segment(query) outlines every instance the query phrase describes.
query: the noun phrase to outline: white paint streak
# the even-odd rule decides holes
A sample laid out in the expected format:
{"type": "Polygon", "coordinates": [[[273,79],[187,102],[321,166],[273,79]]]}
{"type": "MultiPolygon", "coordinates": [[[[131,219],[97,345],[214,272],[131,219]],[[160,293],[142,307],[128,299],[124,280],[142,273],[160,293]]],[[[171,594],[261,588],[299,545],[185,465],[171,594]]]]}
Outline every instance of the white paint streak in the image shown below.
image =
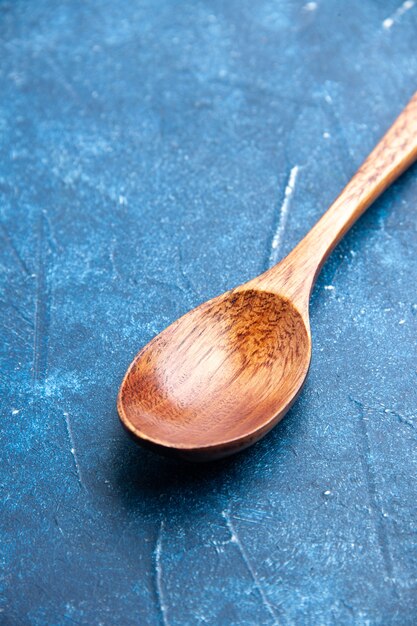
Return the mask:
{"type": "Polygon", "coordinates": [[[415,0],[406,0],[392,15],[384,20],[382,24],[384,29],[389,30],[400,17],[409,10],[415,5],[415,0]]]}
{"type": "Polygon", "coordinates": [[[112,269],[112,278],[113,280],[120,277],[116,264],[115,257],[116,243],[116,239],[112,238],[111,246],[109,250],[109,257],[112,269]]]}
{"type": "Polygon", "coordinates": [[[71,425],[68,412],[63,412],[67,433],[70,444],[70,451],[72,455],[77,476],[79,482],[81,487],[85,490],[85,486],[83,482],[81,472],[76,453],[74,439],[71,425]]]}
{"type": "Polygon", "coordinates": [[[229,511],[225,509],[222,514],[230,533],[230,542],[236,545],[256,587],[261,597],[264,606],[272,618],[275,626],[280,624],[277,616],[264,591],[255,571],[252,566],[242,543],[239,538],[233,525],[229,511]]]}
{"type": "Polygon", "coordinates": [[[161,521],[160,527],[157,538],[154,555],[155,559],[156,588],[161,615],[164,626],[169,626],[167,615],[167,609],[166,604],[164,600],[163,588],[162,583],[162,568],[161,564],[162,548],[162,538],[164,527],[164,523],[165,522],[161,521]]]}
{"type": "Polygon", "coordinates": [[[299,167],[296,164],[291,170],[286,187],[284,195],[284,200],[281,206],[279,218],[277,227],[271,243],[271,251],[269,261],[269,265],[270,267],[276,264],[278,260],[278,256],[282,238],[288,217],[288,213],[292,196],[294,191],[297,176],[299,171],[299,167]]]}

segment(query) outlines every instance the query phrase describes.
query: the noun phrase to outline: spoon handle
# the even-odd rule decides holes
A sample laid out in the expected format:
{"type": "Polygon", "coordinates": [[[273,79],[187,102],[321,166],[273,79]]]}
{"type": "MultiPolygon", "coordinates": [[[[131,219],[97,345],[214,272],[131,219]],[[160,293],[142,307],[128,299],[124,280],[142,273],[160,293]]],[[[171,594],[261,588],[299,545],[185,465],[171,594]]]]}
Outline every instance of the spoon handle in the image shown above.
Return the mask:
{"type": "Polygon", "coordinates": [[[278,288],[281,293],[283,289],[288,296],[298,301],[303,308],[308,307],[308,301],[311,289],[319,272],[327,257],[345,234],[365,211],[417,158],[417,92],[396,120],[328,210],[303,239],[283,261],[256,279],[259,286],[272,289],[278,288]]]}

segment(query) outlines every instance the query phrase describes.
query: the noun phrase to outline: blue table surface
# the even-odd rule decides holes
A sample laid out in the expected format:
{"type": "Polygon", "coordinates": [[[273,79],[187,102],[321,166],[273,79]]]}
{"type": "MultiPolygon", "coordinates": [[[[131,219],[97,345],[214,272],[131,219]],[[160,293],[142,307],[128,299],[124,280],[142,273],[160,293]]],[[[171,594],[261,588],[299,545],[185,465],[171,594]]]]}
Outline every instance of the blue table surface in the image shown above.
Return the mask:
{"type": "Polygon", "coordinates": [[[62,0],[0,0],[0,113],[1,423],[0,466],[1,508],[0,623],[14,625],[289,625],[416,624],[416,332],[417,308],[416,168],[410,170],[366,213],[330,257],[314,289],[311,306],[313,357],[309,378],[298,401],[278,427],[253,448],[229,460],[198,466],[163,459],[134,445],[119,425],[115,403],[122,376],[137,350],[186,310],[264,271],[293,247],[333,200],[417,88],[417,6],[400,1],[302,2],[263,0],[62,0]],[[295,182],[286,212],[282,210],[291,171],[295,182]],[[271,246],[278,232],[279,248],[271,246]]]}

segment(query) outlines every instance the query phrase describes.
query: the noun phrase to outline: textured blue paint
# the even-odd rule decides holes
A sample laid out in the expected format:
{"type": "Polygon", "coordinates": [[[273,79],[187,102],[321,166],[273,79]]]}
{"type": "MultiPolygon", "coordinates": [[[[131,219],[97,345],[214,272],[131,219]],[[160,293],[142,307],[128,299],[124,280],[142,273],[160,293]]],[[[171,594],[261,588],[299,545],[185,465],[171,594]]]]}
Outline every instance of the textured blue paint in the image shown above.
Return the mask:
{"type": "Polygon", "coordinates": [[[302,3],[267,0],[219,0],[183,2],[164,0],[0,1],[0,101],[1,327],[1,533],[2,537],[0,623],[15,625],[229,624],[416,624],[416,368],[416,170],[409,171],[358,223],[326,264],[314,292],[311,310],[314,352],[308,383],[293,410],[268,437],[240,457],[198,468],[161,459],[133,446],[119,426],[115,408],[117,388],[134,353],[166,325],[194,305],[265,270],[291,168],[300,167],[278,256],[284,255],[322,214],[417,87],[417,6],[399,15],[400,0],[302,3]],[[384,29],[382,21],[395,13],[394,24],[384,29]]]}

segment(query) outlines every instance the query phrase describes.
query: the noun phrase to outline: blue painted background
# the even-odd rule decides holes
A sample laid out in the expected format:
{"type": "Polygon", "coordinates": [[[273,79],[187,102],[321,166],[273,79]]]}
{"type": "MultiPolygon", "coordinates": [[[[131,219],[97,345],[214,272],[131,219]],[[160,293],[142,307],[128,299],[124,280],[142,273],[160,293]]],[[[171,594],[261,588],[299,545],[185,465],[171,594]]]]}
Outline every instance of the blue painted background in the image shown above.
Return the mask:
{"type": "Polygon", "coordinates": [[[401,0],[304,3],[273,0],[78,0],[0,1],[1,385],[1,578],[0,623],[10,625],[181,625],[416,624],[416,318],[417,169],[411,170],[363,217],[329,259],[314,290],[311,309],[314,354],[308,381],[295,407],[267,438],[240,456],[211,465],[197,467],[163,459],[136,447],[120,428],[115,407],[118,386],[133,355],[158,332],[191,307],[267,269],[291,168],[299,168],[277,257],[289,251],[329,205],[417,88],[417,6],[401,5],[401,0]]]}

